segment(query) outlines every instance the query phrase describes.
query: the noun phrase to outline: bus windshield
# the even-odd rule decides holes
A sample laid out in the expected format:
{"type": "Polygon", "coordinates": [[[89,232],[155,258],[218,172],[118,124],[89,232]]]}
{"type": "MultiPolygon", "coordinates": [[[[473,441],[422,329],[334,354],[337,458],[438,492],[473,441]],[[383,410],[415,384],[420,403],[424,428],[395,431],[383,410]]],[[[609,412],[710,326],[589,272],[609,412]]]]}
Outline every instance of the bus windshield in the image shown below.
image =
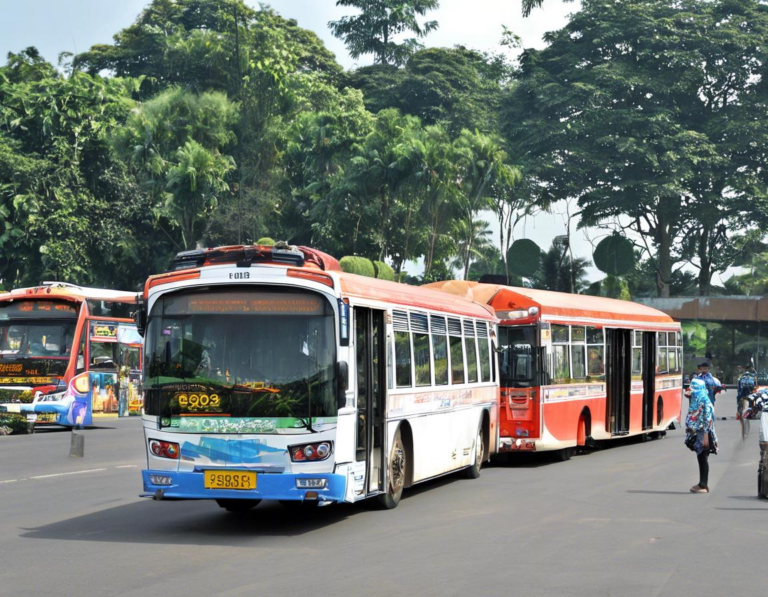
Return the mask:
{"type": "Polygon", "coordinates": [[[47,300],[19,300],[0,303],[0,377],[19,377],[20,380],[32,377],[61,376],[65,374],[70,358],[77,321],[78,307],[71,303],[47,300]]]}
{"type": "Polygon", "coordinates": [[[320,418],[335,417],[337,413],[335,374],[336,355],[334,317],[330,302],[319,294],[282,288],[277,290],[259,288],[252,290],[216,290],[176,293],[160,297],[150,313],[146,338],[145,413],[161,417],[161,425],[185,431],[228,432],[276,432],[280,429],[312,429],[313,422],[320,418]]]}
{"type": "Polygon", "coordinates": [[[534,382],[537,371],[537,353],[535,344],[536,332],[536,326],[503,326],[499,328],[500,362],[500,377],[501,385],[505,387],[530,387],[534,382]]]}

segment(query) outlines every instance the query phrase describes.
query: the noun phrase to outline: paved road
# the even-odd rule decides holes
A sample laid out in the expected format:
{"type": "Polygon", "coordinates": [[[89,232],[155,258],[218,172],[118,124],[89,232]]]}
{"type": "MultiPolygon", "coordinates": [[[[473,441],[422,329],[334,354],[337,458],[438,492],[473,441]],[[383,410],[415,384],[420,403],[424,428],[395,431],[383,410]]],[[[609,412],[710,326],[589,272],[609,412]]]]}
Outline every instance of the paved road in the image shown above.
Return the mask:
{"type": "Polygon", "coordinates": [[[477,481],[449,477],[409,492],[395,511],[374,511],[363,505],[329,507],[296,515],[277,504],[264,503],[246,515],[227,514],[209,502],[154,502],[137,498],[144,459],[139,420],[106,421],[113,428],[87,430],[85,459],[69,459],[69,432],[47,432],[29,436],[0,437],[0,595],[142,596],[215,595],[260,597],[289,595],[538,596],[755,596],[767,594],[768,503],[756,500],[756,429],[747,445],[740,442],[736,420],[718,421],[722,452],[711,460],[711,495],[691,495],[687,489],[697,481],[696,457],[682,445],[681,431],[671,432],[666,439],[591,452],[564,463],[536,460],[485,468],[477,481]]]}

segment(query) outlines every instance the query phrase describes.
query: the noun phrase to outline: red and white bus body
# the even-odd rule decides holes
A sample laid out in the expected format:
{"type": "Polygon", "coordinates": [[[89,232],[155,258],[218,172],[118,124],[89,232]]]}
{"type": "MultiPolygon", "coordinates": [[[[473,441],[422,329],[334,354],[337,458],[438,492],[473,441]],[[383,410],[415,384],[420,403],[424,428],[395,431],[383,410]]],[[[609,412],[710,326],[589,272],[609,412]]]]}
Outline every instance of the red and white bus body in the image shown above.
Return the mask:
{"type": "Polygon", "coordinates": [[[25,415],[32,431],[35,425],[52,424],[73,427],[92,424],[92,413],[117,413],[120,391],[127,400],[123,405],[127,408],[132,397],[134,414],[139,414],[141,406],[138,389],[141,361],[141,344],[132,315],[137,303],[136,294],[111,290],[87,288],[56,282],[47,282],[37,287],[16,289],[0,295],[0,410],[25,415]]]}
{"type": "Polygon", "coordinates": [[[483,432],[482,459],[495,449],[497,389],[490,351],[495,315],[487,306],[417,287],[343,273],[333,257],[304,247],[287,250],[237,246],[191,252],[177,258],[177,271],[149,278],[145,288],[146,350],[144,426],[148,465],[143,475],[145,497],[180,499],[213,499],[227,509],[246,508],[264,498],[285,501],[353,502],[374,496],[392,494],[392,477],[399,475],[405,486],[471,466],[477,456],[478,431],[483,432]],[[333,378],[325,387],[317,383],[312,400],[298,389],[284,411],[275,409],[296,378],[306,375],[311,380],[333,378]],[[393,473],[392,460],[398,437],[405,449],[407,471],[393,473]],[[453,336],[454,354],[455,369],[468,374],[456,383],[442,383],[451,366],[449,345],[453,336]],[[189,354],[198,350],[201,361],[195,365],[177,361],[173,354],[189,354]],[[178,373],[171,379],[166,374],[165,355],[178,373]],[[228,357],[227,346],[239,346],[236,355],[228,357]],[[327,326],[316,318],[327,317],[327,326]],[[477,348],[462,350],[471,343],[477,348]]]}
{"type": "Polygon", "coordinates": [[[589,442],[665,431],[680,415],[682,396],[682,344],[679,324],[660,311],[628,301],[497,285],[454,281],[429,285],[492,306],[500,320],[498,344],[500,378],[499,423],[499,452],[568,450],[589,442]]]}

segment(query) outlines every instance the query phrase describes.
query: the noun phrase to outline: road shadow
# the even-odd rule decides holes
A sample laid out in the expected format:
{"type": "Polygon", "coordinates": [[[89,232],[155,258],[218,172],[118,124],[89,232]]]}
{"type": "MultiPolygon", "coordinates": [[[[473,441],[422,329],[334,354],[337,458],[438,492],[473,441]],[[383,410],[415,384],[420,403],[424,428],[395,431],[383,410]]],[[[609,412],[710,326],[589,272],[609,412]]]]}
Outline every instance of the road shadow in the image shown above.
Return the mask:
{"type": "MultiPolygon", "coordinates": [[[[229,513],[222,509],[212,500],[156,501],[148,499],[106,509],[34,528],[22,528],[19,537],[30,539],[176,545],[205,545],[220,546],[259,545],[275,537],[301,536],[342,522],[354,516],[390,516],[387,511],[379,509],[375,497],[355,504],[334,504],[318,508],[304,507],[286,507],[275,501],[264,501],[252,510],[244,513],[229,513]]],[[[421,483],[405,491],[401,499],[405,502],[460,480],[460,472],[421,483]]]]}
{"type": "Polygon", "coordinates": [[[245,513],[229,513],[218,507],[214,501],[205,500],[180,502],[143,500],[34,528],[22,529],[21,538],[55,540],[150,544],[231,546],[260,544],[276,537],[300,536],[343,521],[352,516],[369,511],[365,504],[335,505],[313,509],[305,508],[287,508],[276,502],[263,502],[257,508],[245,513]]]}
{"type": "Polygon", "coordinates": [[[625,492],[632,494],[644,494],[667,495],[689,495],[692,493],[689,491],[672,491],[650,490],[628,490],[625,492]]]}

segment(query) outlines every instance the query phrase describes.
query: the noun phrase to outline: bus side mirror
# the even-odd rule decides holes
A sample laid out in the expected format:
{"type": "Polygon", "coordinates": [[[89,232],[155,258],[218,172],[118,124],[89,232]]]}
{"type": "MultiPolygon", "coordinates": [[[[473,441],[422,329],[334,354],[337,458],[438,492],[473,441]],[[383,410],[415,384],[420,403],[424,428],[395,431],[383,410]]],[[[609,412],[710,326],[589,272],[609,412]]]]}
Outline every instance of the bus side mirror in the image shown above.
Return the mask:
{"type": "Polygon", "coordinates": [[[140,293],[137,297],[137,310],[133,314],[133,318],[136,325],[137,331],[140,336],[144,337],[146,329],[147,317],[146,304],[142,295],[140,293]]]}
{"type": "Polygon", "coordinates": [[[339,361],[336,365],[336,374],[338,397],[339,407],[341,408],[346,405],[346,400],[345,393],[349,386],[349,370],[348,363],[344,361],[339,361]]]}

